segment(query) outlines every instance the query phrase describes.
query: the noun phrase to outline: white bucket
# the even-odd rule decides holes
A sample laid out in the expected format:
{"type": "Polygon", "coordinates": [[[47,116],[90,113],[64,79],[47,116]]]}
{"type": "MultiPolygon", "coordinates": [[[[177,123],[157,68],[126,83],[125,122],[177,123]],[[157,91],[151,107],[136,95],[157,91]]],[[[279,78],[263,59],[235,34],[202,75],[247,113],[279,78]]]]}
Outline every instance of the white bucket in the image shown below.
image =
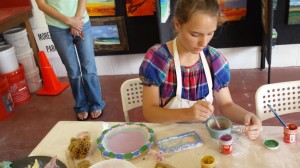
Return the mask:
{"type": "Polygon", "coordinates": [[[14,47],[11,45],[4,45],[0,46],[0,74],[6,74],[15,71],[19,68],[19,66],[15,53],[14,47]]]}
{"type": "Polygon", "coordinates": [[[34,71],[31,73],[25,75],[26,80],[29,88],[30,93],[32,93],[38,90],[42,87],[42,81],[40,77],[39,71],[40,70],[36,67],[34,71]]]}
{"type": "Polygon", "coordinates": [[[30,50],[26,52],[24,52],[21,54],[17,54],[17,61],[24,66],[25,74],[28,74],[34,72],[37,66],[36,67],[36,62],[35,62],[32,48],[30,48],[30,50]]]}
{"type": "Polygon", "coordinates": [[[4,32],[3,33],[4,39],[5,37],[6,42],[12,45],[19,47],[25,46],[25,45],[29,44],[29,41],[27,36],[27,32],[25,28],[21,28],[20,27],[16,28],[10,29],[4,32]]]}
{"type": "Polygon", "coordinates": [[[21,55],[21,54],[30,52],[31,47],[30,46],[28,42],[26,45],[22,46],[18,46],[14,45],[15,50],[16,54],[17,55],[21,55]]]}

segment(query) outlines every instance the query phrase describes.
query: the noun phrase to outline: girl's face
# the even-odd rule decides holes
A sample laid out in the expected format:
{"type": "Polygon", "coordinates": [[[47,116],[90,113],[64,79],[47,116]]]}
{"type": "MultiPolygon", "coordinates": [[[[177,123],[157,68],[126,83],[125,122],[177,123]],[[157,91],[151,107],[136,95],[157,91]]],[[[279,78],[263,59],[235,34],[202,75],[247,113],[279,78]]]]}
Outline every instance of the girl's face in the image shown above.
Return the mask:
{"type": "Polygon", "coordinates": [[[208,44],[212,38],[217,28],[217,24],[218,22],[217,17],[214,17],[204,13],[199,12],[195,12],[191,17],[189,21],[181,25],[175,20],[174,25],[175,23],[175,27],[178,32],[177,38],[178,40],[178,44],[182,50],[182,52],[189,52],[193,54],[199,54],[208,44]]]}

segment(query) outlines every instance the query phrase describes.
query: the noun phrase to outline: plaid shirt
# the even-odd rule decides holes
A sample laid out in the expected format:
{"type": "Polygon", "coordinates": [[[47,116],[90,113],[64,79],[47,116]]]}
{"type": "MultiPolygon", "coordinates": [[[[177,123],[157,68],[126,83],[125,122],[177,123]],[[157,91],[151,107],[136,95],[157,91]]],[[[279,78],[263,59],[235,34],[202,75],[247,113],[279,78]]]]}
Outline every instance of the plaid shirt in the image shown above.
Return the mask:
{"type": "MultiPolygon", "coordinates": [[[[148,86],[154,85],[159,87],[160,91],[161,107],[165,106],[176,94],[177,81],[176,80],[176,73],[174,61],[173,57],[165,44],[157,44],[152,47],[148,50],[142,63],[139,70],[139,75],[143,83],[143,85],[148,86]]],[[[199,55],[199,59],[193,66],[187,67],[181,66],[182,78],[182,86],[183,84],[182,93],[182,98],[195,101],[200,100],[207,96],[209,91],[203,65],[199,55]]],[[[228,86],[230,79],[230,72],[228,63],[225,57],[218,51],[212,47],[208,46],[204,49],[204,53],[211,71],[213,84],[213,90],[217,91],[224,87],[228,86]]]]}

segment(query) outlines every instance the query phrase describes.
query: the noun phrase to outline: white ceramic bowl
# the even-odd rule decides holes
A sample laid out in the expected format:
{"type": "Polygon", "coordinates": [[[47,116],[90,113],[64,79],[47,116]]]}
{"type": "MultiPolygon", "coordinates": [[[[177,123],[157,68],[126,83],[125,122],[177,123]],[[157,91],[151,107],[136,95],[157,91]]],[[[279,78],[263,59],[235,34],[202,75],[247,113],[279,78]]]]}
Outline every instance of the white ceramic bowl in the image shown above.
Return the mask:
{"type": "Polygon", "coordinates": [[[125,160],[115,159],[111,159],[109,160],[105,160],[97,163],[91,166],[90,168],[137,168],[130,162],[125,160]]]}

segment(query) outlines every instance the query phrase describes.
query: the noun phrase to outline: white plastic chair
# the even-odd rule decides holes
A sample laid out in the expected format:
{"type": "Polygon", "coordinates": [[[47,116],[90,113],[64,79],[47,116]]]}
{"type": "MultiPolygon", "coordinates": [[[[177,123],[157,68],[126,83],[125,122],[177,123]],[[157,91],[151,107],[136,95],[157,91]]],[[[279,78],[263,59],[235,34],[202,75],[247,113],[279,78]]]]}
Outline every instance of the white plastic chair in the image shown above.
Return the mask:
{"type": "Polygon", "coordinates": [[[141,83],[143,82],[138,78],[133,78],[135,79],[130,79],[123,82],[120,89],[122,102],[123,110],[125,118],[125,121],[127,122],[131,121],[129,120],[128,111],[130,110],[137,107],[142,106],[142,98],[143,86],[141,83]]]}
{"type": "Polygon", "coordinates": [[[276,83],[263,85],[257,89],[255,97],[256,111],[257,116],[262,120],[262,121],[276,116],[273,113],[266,104],[270,104],[279,115],[297,112],[300,112],[300,80],[298,81],[293,81],[276,83]]]}

